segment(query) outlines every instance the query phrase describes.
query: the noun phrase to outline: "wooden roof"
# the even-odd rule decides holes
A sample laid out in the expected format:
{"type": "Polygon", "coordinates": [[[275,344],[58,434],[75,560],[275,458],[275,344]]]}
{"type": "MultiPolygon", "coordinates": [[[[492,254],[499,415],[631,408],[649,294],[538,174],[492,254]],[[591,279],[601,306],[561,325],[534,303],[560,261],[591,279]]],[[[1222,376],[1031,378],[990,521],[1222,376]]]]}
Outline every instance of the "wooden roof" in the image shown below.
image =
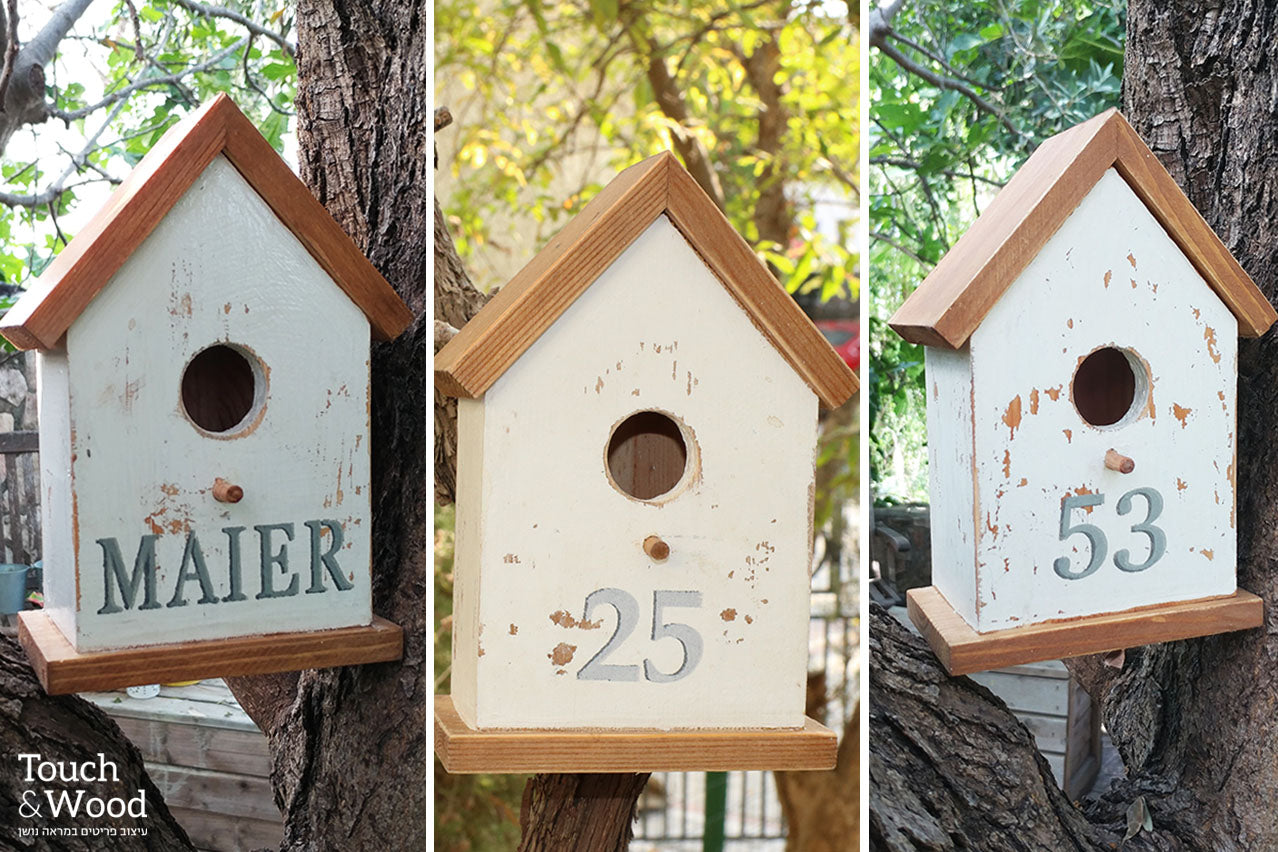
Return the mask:
{"type": "Polygon", "coordinates": [[[1214,291],[1237,317],[1240,335],[1259,338],[1278,318],[1275,310],[1121,114],[1113,108],[1044,142],[890,320],[890,324],[906,341],[952,349],[960,349],[993,306],[1108,169],[1115,168],[1214,291]]]}
{"type": "Polygon", "coordinates": [[[857,390],[855,375],[673,155],[667,151],[629,167],[613,180],[471,319],[435,357],[435,385],[446,395],[479,398],[659,215],[666,215],[759,329],[816,394],[824,408],[838,407],[857,390]]]}
{"type": "Polygon", "coordinates": [[[413,320],[412,312],[228,96],[220,95],[173,126],[138,164],[95,215],[53,261],[0,321],[0,333],[20,349],[60,349],[65,331],[218,154],[224,155],[328,274],[367,316],[374,339],[393,339],[413,320]]]}

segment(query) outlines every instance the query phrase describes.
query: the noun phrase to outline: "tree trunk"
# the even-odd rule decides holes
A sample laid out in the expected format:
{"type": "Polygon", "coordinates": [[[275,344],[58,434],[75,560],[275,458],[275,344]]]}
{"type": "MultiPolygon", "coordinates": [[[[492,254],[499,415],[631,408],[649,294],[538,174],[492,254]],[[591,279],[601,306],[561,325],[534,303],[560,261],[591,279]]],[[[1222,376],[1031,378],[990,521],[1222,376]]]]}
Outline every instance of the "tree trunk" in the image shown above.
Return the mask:
{"type": "MultiPolygon", "coordinates": [[[[1122,833],[1126,814],[1139,796],[1148,805],[1155,831],[1141,834],[1125,848],[1245,850],[1278,848],[1278,715],[1274,710],[1278,688],[1278,636],[1271,628],[1129,650],[1121,673],[1100,665],[1095,657],[1069,661],[1071,671],[1100,702],[1108,729],[1128,774],[1084,809],[1093,826],[1082,826],[1079,813],[1066,809],[1041,764],[1030,763],[1032,743],[997,700],[963,678],[946,678],[922,644],[875,614],[871,628],[871,831],[876,849],[957,848],[964,842],[981,849],[1088,848],[1104,838],[1097,828],[1122,833]],[[1021,783],[1014,790],[999,778],[1021,783]]],[[[1124,114],[1272,302],[1278,269],[1278,178],[1278,1],[1224,0],[1207,13],[1189,0],[1133,0],[1129,6],[1124,89],[1124,114]]],[[[1278,352],[1272,331],[1261,340],[1240,342],[1238,401],[1238,585],[1262,596],[1271,615],[1278,604],[1278,542],[1271,533],[1278,523],[1278,447],[1269,435],[1278,405],[1278,352]]]]}
{"type": "Polygon", "coordinates": [[[38,682],[20,647],[9,637],[0,637],[0,846],[9,849],[112,850],[193,850],[185,831],[173,820],[160,794],[147,775],[140,752],[105,714],[88,702],[74,696],[48,696],[38,682]],[[83,789],[86,802],[91,797],[132,799],[144,792],[146,806],[145,817],[91,818],[82,810],[74,818],[63,811],[55,817],[42,791],[46,790],[69,792],[74,799],[76,792],[83,789]],[[111,781],[60,782],[27,781],[27,761],[19,761],[19,754],[38,754],[41,761],[91,763],[96,771],[100,760],[115,765],[115,776],[111,781]],[[127,829],[143,829],[145,836],[98,833],[94,829],[127,829]],[[27,829],[68,833],[34,837],[19,833],[27,829]]]}
{"type": "Polygon", "coordinates": [[[650,775],[646,774],[545,774],[534,776],[525,787],[521,812],[522,835],[518,852],[625,852],[633,835],[632,828],[637,800],[650,775]]]}
{"type": "MultiPolygon", "coordinates": [[[[416,1],[299,0],[298,9],[298,65],[299,165],[302,178],[418,317],[396,341],[374,344],[371,361],[373,610],[404,628],[404,656],[400,662],[232,680],[232,689],[270,738],[274,792],[285,818],[283,849],[408,849],[421,847],[426,833],[427,707],[431,697],[427,679],[426,457],[425,364],[429,330],[426,316],[429,150],[427,80],[426,5],[416,1]]],[[[321,316],[313,333],[324,334],[321,316]]]]}

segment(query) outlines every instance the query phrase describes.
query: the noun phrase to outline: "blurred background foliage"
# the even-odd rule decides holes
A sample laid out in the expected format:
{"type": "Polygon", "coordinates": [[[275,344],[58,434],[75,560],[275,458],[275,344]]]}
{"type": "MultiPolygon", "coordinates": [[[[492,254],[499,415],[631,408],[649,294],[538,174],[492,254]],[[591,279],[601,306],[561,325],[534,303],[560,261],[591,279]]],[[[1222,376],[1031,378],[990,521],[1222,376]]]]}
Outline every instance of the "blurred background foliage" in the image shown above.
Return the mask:
{"type": "MultiPolygon", "coordinates": [[[[454,124],[438,134],[437,195],[459,254],[476,286],[485,291],[504,283],[624,166],[670,149],[810,315],[857,335],[860,75],[859,3],[840,0],[563,0],[437,0],[434,6],[436,41],[436,105],[449,108],[454,124]]],[[[519,798],[524,777],[447,776],[436,769],[436,845],[440,850],[509,850],[517,843],[519,798]]],[[[855,581],[855,548],[841,546],[855,537],[846,517],[859,492],[858,421],[854,402],[823,419],[817,515],[825,537],[823,555],[847,563],[837,575],[855,581]]],[[[450,640],[452,509],[437,512],[436,565],[436,692],[447,692],[450,640]]]]}
{"type": "Polygon", "coordinates": [[[872,498],[878,504],[927,500],[927,475],[923,351],[919,345],[906,343],[887,326],[887,320],[1038,145],[1049,137],[1120,102],[1126,3],[1118,0],[942,2],[897,0],[878,4],[867,23],[871,47],[869,75],[869,262],[873,285],[869,291],[868,380],[872,498]]]}

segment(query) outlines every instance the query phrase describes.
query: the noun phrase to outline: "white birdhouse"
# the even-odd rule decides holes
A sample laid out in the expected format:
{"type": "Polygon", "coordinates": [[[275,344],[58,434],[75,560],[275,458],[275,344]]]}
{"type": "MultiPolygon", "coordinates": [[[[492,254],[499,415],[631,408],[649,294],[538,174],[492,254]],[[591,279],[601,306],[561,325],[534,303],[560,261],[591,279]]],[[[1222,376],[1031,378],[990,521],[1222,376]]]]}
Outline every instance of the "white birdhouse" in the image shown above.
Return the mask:
{"type": "Polygon", "coordinates": [[[5,317],[0,331],[19,348],[38,350],[45,608],[24,614],[22,639],[48,690],[58,692],[175,678],[285,670],[399,657],[400,630],[370,613],[369,342],[396,336],[412,318],[406,306],[229,99],[222,95],[171,129],[5,317]]]}
{"type": "Polygon", "coordinates": [[[910,613],[953,673],[1222,632],[1261,624],[1261,601],[1236,587],[1235,529],[1237,336],[1261,336],[1276,318],[1273,309],[1120,114],[1111,110],[1044,143],[890,321],[905,339],[925,345],[934,587],[910,593],[910,613]]]}
{"type": "MultiPolygon", "coordinates": [[[[625,170],[436,355],[436,385],[459,402],[452,696],[441,715],[473,732],[500,729],[757,729],[804,734],[806,672],[815,452],[819,406],[838,407],[856,390],[855,377],[672,155],[663,153],[625,170]]],[[[554,764],[542,756],[522,765],[476,762],[470,769],[625,768],[624,741],[612,738],[601,763],[554,764]]],[[[456,741],[445,766],[467,772],[456,741]]],[[[634,765],[655,766],[639,737],[634,765]]],[[[832,741],[820,735],[818,763],[832,758],[832,741]]],[[[558,740],[579,759],[578,741],[558,740]]]]}

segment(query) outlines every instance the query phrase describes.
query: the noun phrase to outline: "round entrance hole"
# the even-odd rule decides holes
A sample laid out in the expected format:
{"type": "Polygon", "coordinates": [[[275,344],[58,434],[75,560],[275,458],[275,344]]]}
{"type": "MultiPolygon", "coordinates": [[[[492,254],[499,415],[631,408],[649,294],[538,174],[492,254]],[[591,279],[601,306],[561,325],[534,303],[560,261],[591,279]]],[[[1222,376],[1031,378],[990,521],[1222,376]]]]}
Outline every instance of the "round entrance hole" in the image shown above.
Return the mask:
{"type": "Polygon", "coordinates": [[[188,418],[199,428],[209,433],[220,435],[232,432],[247,424],[264,400],[264,379],[260,364],[252,354],[235,345],[217,344],[198,352],[184,370],[181,383],[181,404],[188,418]]]}
{"type": "Polygon", "coordinates": [[[651,500],[669,492],[682,480],[688,465],[688,450],[680,425],[669,416],[661,412],[648,410],[631,415],[615,427],[608,443],[606,459],[610,478],[614,486],[626,494],[640,500],[651,500]]]}
{"type": "Polygon", "coordinates": [[[1144,369],[1135,353],[1113,347],[1104,347],[1091,352],[1079,365],[1074,375],[1071,387],[1074,406],[1084,421],[1093,426],[1108,426],[1118,423],[1140,406],[1144,396],[1144,369]]]}

